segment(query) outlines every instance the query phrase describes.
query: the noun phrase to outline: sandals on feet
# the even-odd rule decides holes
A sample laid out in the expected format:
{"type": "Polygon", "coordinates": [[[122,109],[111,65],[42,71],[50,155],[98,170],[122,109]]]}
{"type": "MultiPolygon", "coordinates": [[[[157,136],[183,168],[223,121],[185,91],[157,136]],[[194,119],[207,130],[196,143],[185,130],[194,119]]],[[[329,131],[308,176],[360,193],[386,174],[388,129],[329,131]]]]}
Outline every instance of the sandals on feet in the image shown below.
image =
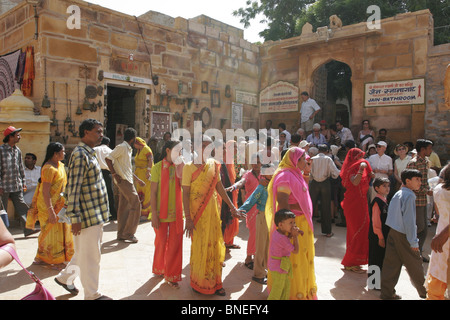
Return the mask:
{"type": "Polygon", "coordinates": [[[266,285],[267,283],[267,279],[265,278],[260,278],[252,277],[252,280],[260,284],[266,285]]]}
{"type": "Polygon", "coordinates": [[[345,266],[345,270],[351,271],[356,273],[363,274],[361,273],[366,273],[366,270],[362,269],[361,266],[345,266]]]}
{"type": "Polygon", "coordinates": [[[215,291],[215,295],[221,296],[225,296],[226,294],[225,290],[222,288],[220,289],[219,289],[215,291]]]}
{"type": "Polygon", "coordinates": [[[79,290],[73,285],[67,285],[61,282],[56,278],[54,278],[54,280],[55,282],[66,290],[73,295],[77,295],[79,292],[79,290]]]}
{"type": "Polygon", "coordinates": [[[245,266],[251,270],[253,270],[254,265],[253,261],[249,261],[251,262],[247,262],[246,261],[245,266]]]}
{"type": "Polygon", "coordinates": [[[117,240],[127,243],[138,243],[138,239],[134,236],[133,237],[125,239],[126,238],[117,238],[117,240]]]}
{"type": "Polygon", "coordinates": [[[167,281],[167,284],[171,287],[176,289],[180,289],[180,287],[178,283],[177,282],[173,282],[167,281]]]}

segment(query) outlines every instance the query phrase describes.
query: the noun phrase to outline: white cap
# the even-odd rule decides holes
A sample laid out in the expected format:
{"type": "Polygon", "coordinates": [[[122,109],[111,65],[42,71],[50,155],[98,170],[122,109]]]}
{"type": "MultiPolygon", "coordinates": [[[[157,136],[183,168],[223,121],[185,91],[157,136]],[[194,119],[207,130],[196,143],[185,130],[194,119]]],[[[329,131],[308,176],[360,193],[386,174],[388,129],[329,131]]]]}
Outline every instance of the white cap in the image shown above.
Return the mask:
{"type": "Polygon", "coordinates": [[[299,147],[302,148],[303,148],[310,145],[310,143],[308,141],[304,140],[303,140],[299,143],[299,147]]]}

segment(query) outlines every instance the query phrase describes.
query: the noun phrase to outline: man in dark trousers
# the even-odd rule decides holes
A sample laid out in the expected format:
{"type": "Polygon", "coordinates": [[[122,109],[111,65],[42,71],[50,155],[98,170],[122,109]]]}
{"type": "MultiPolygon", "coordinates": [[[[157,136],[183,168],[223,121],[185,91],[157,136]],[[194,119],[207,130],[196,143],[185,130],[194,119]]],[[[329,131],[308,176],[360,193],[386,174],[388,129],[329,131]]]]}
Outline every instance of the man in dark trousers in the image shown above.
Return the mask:
{"type": "Polygon", "coordinates": [[[4,143],[0,148],[0,193],[1,201],[6,211],[8,203],[8,199],[12,200],[16,212],[20,217],[20,222],[24,229],[24,233],[25,237],[40,231],[41,230],[33,230],[25,228],[27,212],[29,208],[24,200],[23,193],[26,188],[24,168],[21,151],[17,146],[21,138],[20,133],[23,129],[10,126],[4,131],[4,143]]]}
{"type": "Polygon", "coordinates": [[[324,144],[320,144],[318,147],[319,152],[316,156],[312,157],[312,166],[310,176],[310,196],[314,207],[317,207],[319,198],[320,198],[321,223],[322,233],[329,237],[333,236],[331,225],[332,225],[331,210],[331,183],[329,178],[335,178],[339,177],[340,171],[336,166],[331,158],[325,154],[328,153],[328,146],[324,144]]]}
{"type": "Polygon", "coordinates": [[[429,259],[423,255],[423,246],[427,236],[428,221],[427,220],[427,195],[432,196],[433,192],[428,183],[428,168],[429,162],[428,158],[432,151],[433,142],[423,139],[417,139],[416,146],[417,156],[410,160],[407,165],[407,169],[415,169],[420,171],[422,175],[421,184],[420,188],[414,191],[416,196],[416,212],[417,232],[417,236],[419,240],[419,249],[422,256],[423,262],[429,262],[429,259]]]}

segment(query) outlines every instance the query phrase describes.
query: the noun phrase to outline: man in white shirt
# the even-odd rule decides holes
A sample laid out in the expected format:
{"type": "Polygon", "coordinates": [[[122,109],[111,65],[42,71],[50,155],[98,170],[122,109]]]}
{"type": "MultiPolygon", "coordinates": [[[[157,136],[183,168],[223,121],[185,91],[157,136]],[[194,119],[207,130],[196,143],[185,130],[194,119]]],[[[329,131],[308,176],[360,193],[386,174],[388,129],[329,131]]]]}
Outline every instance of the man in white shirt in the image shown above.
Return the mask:
{"type": "Polygon", "coordinates": [[[301,95],[301,99],[303,100],[300,111],[300,127],[304,129],[307,134],[311,132],[313,128],[314,120],[314,118],[316,115],[321,109],[315,100],[309,97],[309,94],[306,92],[302,92],[301,95]]]}
{"type": "Polygon", "coordinates": [[[25,182],[28,190],[24,194],[24,200],[27,205],[31,207],[32,200],[41,175],[41,167],[36,165],[37,158],[35,154],[31,153],[26,153],[24,160],[25,167],[24,170],[25,178],[25,182]]]}
{"type": "Polygon", "coordinates": [[[286,128],[286,124],[284,123],[280,123],[278,126],[280,134],[283,133],[286,135],[286,140],[289,145],[291,138],[291,134],[289,132],[286,128]]]}
{"type": "Polygon", "coordinates": [[[315,156],[311,158],[312,162],[310,177],[310,184],[309,189],[312,203],[314,207],[318,205],[318,200],[320,197],[321,225],[322,233],[327,237],[331,237],[335,234],[332,233],[331,202],[331,183],[329,178],[338,178],[340,171],[336,166],[333,160],[327,155],[329,149],[326,144],[319,144],[318,149],[319,153],[315,156]]]}
{"type": "MultiPolygon", "coordinates": [[[[377,150],[377,154],[375,154],[369,157],[368,160],[372,169],[375,174],[375,178],[380,177],[389,178],[393,173],[393,163],[392,158],[385,154],[387,147],[387,143],[384,141],[379,141],[376,145],[377,150]]],[[[374,199],[376,195],[376,191],[375,191],[372,186],[369,190],[370,194],[370,203],[374,199]]]]}
{"type": "Polygon", "coordinates": [[[346,142],[350,140],[350,141],[354,141],[354,138],[352,134],[350,129],[343,126],[343,125],[341,122],[337,121],[336,123],[337,133],[341,140],[341,144],[344,145],[345,143],[346,142]]]}
{"type": "Polygon", "coordinates": [[[127,128],[124,133],[124,142],[116,146],[106,158],[106,163],[112,175],[115,180],[119,190],[119,202],[117,212],[118,231],[117,236],[118,240],[137,244],[138,240],[135,236],[140,219],[141,213],[141,207],[140,200],[134,185],[134,179],[141,185],[145,187],[145,183],[134,174],[131,161],[132,155],[132,150],[137,134],[136,130],[132,128],[127,128]]]}
{"type": "Polygon", "coordinates": [[[109,146],[110,140],[108,137],[103,137],[102,143],[98,146],[93,148],[96,154],[100,167],[102,171],[103,178],[104,178],[107,190],[111,220],[117,220],[117,212],[115,206],[115,202],[113,188],[113,182],[111,172],[110,172],[106,162],[106,158],[112,151],[109,146]]]}

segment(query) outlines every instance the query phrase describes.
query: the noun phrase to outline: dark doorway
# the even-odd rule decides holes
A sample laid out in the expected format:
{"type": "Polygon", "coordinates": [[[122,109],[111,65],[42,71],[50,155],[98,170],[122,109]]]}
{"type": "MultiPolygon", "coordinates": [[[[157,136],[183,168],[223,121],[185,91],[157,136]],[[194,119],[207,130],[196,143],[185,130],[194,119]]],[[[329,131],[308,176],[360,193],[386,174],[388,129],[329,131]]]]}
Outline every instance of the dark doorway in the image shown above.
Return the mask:
{"type": "Polygon", "coordinates": [[[325,119],[330,124],[340,120],[345,127],[349,127],[351,123],[351,114],[352,88],[352,84],[351,80],[352,74],[351,68],[347,64],[334,60],[332,60],[318,68],[313,75],[314,88],[313,93],[313,97],[322,109],[321,119],[325,119]]]}
{"type": "Polygon", "coordinates": [[[121,138],[124,128],[129,127],[135,127],[136,119],[135,121],[136,113],[135,95],[137,91],[133,89],[124,88],[113,86],[107,86],[107,104],[108,102],[107,113],[106,134],[111,140],[110,147],[113,148],[122,142],[121,138]]]}

